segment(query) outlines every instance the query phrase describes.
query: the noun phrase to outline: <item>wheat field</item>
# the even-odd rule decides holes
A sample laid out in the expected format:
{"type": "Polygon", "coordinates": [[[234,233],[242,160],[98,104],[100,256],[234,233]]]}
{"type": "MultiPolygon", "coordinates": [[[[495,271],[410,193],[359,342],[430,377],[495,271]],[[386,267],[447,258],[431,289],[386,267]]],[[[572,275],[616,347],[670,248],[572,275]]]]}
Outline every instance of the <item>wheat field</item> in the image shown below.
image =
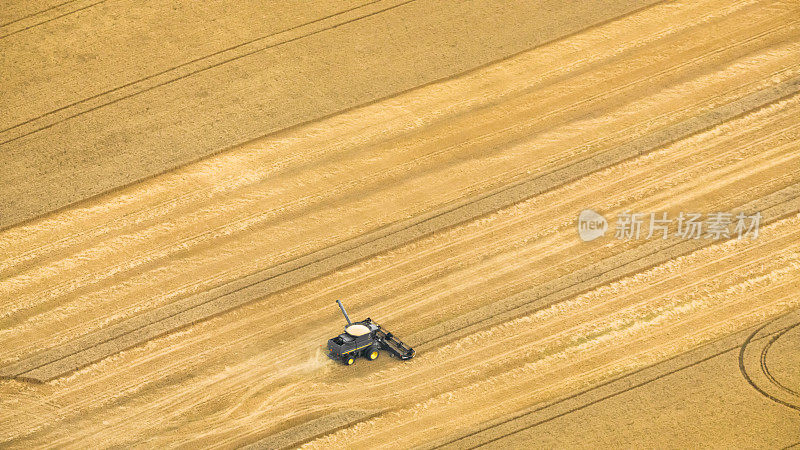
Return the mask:
{"type": "Polygon", "coordinates": [[[3,62],[0,211],[0,443],[11,448],[47,447],[462,448],[734,446],[780,448],[800,444],[800,104],[800,2],[731,0],[612,2],[594,7],[538,1],[503,7],[484,1],[462,6],[423,1],[321,2],[310,9],[292,1],[268,10],[253,1],[230,13],[222,2],[198,6],[76,1],[62,3],[10,2],[0,27],[3,62]],[[357,321],[369,316],[417,350],[416,358],[401,362],[386,355],[347,367],[327,357],[324,343],[343,331],[337,298],[357,321]],[[613,230],[628,213],[729,213],[733,221],[724,235],[650,234],[628,237],[613,230]],[[582,241],[577,215],[587,208],[605,217],[612,228],[596,240],[582,241]],[[734,230],[737,215],[759,218],[758,229],[734,230]]]}

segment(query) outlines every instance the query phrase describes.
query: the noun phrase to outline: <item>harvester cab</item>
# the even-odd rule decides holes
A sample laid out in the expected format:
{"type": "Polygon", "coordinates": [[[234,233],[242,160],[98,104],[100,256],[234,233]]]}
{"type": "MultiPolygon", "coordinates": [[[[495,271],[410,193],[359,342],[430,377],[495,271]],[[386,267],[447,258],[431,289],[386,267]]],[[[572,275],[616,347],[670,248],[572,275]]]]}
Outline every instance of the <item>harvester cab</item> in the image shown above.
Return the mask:
{"type": "Polygon", "coordinates": [[[328,340],[328,350],[331,357],[342,362],[346,365],[352,365],[357,357],[361,356],[371,361],[377,359],[383,349],[400,360],[407,360],[414,357],[415,351],[398,339],[391,333],[384,330],[369,318],[359,322],[351,322],[340,300],[336,300],[347,322],[344,333],[328,340]]]}

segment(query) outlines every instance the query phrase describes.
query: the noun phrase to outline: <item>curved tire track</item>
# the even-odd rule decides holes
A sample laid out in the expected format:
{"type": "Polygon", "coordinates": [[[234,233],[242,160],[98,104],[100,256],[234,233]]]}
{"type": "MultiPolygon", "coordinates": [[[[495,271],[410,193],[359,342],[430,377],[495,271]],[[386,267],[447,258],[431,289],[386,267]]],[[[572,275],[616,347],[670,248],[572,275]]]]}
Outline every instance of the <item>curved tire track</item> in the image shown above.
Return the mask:
{"type": "Polygon", "coordinates": [[[775,342],[788,332],[800,325],[800,321],[786,328],[782,331],[771,338],[764,347],[761,353],[761,369],[764,374],[773,384],[792,395],[800,397],[800,392],[787,386],[775,378],[770,371],[767,362],[768,354],[770,349],[775,342]]]}
{"type": "Polygon", "coordinates": [[[784,318],[794,318],[787,314],[769,321],[751,333],[740,347],[738,360],[740,373],[751,387],[763,396],[774,402],[800,412],[800,396],[795,390],[788,388],[779,382],[770,374],[767,363],[767,357],[769,349],[775,341],[789,331],[800,325],[800,321],[795,320],[793,324],[771,331],[776,325],[780,327],[784,318]],[[758,353],[758,370],[753,370],[752,363],[752,358],[748,358],[748,351],[753,343],[762,339],[766,336],[773,337],[764,344],[758,353]],[[760,334],[766,330],[766,335],[759,337],[756,337],[760,334]]]}

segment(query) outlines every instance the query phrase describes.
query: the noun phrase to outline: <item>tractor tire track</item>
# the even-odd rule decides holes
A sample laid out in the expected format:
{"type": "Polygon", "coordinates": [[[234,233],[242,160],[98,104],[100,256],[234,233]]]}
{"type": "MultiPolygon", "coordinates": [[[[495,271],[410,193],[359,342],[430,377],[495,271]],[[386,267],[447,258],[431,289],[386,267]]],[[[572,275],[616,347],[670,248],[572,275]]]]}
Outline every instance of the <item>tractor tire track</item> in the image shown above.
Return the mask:
{"type": "Polygon", "coordinates": [[[74,2],[78,0],[68,0],[63,2],[42,10],[32,13],[30,13],[16,19],[0,24],[0,28],[3,28],[7,26],[15,23],[52,10],[74,2]]]}
{"type": "MultiPolygon", "coordinates": [[[[0,35],[0,40],[54,21],[79,12],[86,10],[95,6],[106,2],[108,0],[102,0],[77,8],[71,10],[67,12],[54,11],[68,4],[73,3],[78,0],[70,0],[38,12],[30,14],[15,20],[0,25],[0,33],[4,33],[2,29],[8,27],[17,29],[0,35]],[[46,15],[58,14],[44,20],[27,25],[24,22],[30,22],[26,20],[46,13],[51,13],[46,15]],[[10,27],[19,22],[23,22],[15,27],[10,27]]],[[[0,134],[4,133],[7,130],[0,130],[0,134]]]]}

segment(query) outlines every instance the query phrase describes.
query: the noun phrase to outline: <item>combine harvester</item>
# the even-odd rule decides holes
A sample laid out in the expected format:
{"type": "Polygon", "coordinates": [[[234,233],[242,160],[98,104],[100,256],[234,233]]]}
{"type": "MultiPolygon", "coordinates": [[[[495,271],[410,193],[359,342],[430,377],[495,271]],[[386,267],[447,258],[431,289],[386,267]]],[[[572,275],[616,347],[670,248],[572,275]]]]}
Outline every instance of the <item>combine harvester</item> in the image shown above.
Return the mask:
{"type": "Polygon", "coordinates": [[[347,365],[353,365],[357,356],[362,356],[371,361],[377,359],[382,349],[402,360],[408,360],[414,357],[415,351],[399,340],[391,333],[384,330],[369,318],[359,322],[351,322],[341,302],[336,300],[347,322],[344,333],[328,340],[328,348],[330,357],[340,361],[347,365]]]}

